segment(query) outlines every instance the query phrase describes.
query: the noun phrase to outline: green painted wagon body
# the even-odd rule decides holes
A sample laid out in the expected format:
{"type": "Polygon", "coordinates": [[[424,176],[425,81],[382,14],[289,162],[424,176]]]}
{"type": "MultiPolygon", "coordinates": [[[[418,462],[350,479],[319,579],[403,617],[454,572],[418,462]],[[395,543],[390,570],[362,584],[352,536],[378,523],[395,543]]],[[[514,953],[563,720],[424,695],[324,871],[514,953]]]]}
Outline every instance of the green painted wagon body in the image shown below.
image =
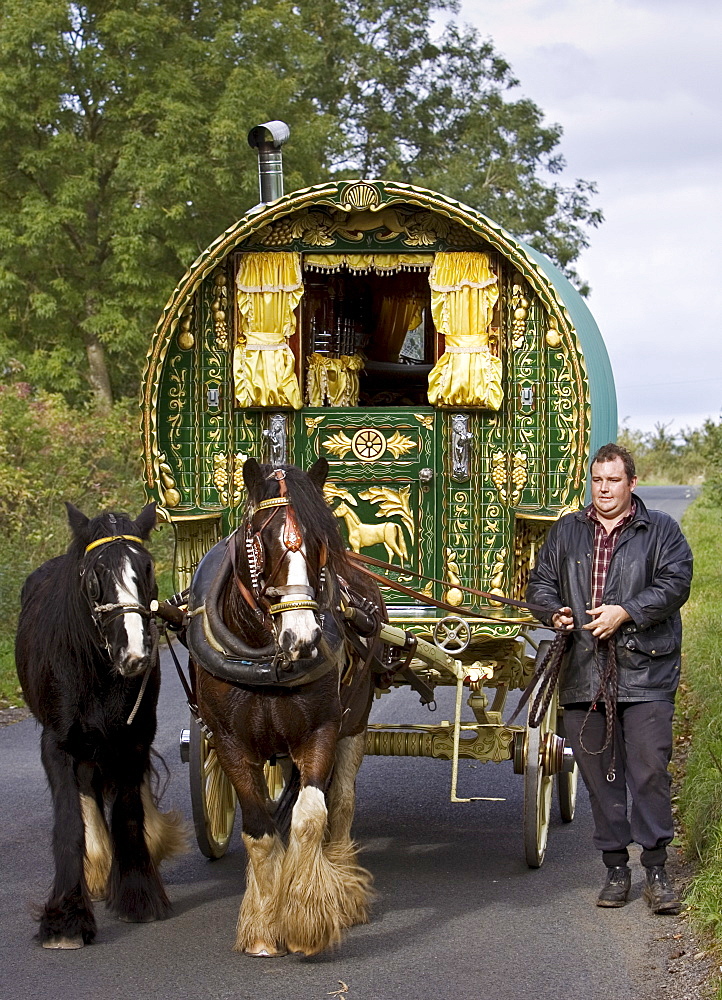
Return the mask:
{"type": "MultiPolygon", "coordinates": [[[[585,502],[588,454],[616,435],[616,406],[611,370],[602,338],[582,298],[551,262],[472,209],[434,192],[395,182],[353,181],[313,186],[256,207],[215,241],[188,270],[165,308],[149,350],[141,400],[146,489],[176,533],[178,586],[185,586],[197,561],[216,539],[237,526],[245,503],[241,469],[246,456],[308,467],[321,455],[330,461],[328,496],[351,548],[397,565],[399,582],[465,611],[488,612],[501,621],[472,623],[476,642],[513,638],[528,618],[465,593],[459,585],[522,599],[531,562],[551,520],[585,502]],[[495,400],[447,387],[430,405],[428,383],[443,358],[462,372],[479,354],[499,374],[495,400]],[[492,282],[485,322],[455,340],[453,294],[492,282]],[[246,303],[264,298],[280,294],[291,322],[284,336],[257,330],[246,303]],[[299,395],[291,400],[266,383],[266,399],[253,398],[253,372],[280,363],[294,376],[299,395]],[[290,265],[296,278],[285,290],[248,282],[249,266],[290,265]],[[468,267],[455,292],[431,288],[441,260],[468,267]],[[483,282],[473,280],[476,265],[490,276],[483,282]]],[[[391,620],[420,633],[428,632],[445,612],[387,591],[391,620]]]]}

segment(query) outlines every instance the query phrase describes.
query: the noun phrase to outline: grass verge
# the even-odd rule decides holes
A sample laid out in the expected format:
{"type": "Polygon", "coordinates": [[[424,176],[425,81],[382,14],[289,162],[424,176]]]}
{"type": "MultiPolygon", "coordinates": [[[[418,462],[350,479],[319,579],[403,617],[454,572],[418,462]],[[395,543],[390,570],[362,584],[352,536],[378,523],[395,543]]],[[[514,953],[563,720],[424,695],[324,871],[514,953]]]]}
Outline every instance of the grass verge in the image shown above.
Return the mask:
{"type": "Polygon", "coordinates": [[[682,525],[696,557],[692,595],[683,612],[685,632],[683,674],[679,703],[680,740],[687,745],[684,774],[678,802],[686,853],[697,861],[697,873],[688,896],[693,922],[708,938],[717,955],[722,956],[722,642],[720,636],[722,601],[722,509],[710,503],[703,497],[689,507],[682,525]]]}

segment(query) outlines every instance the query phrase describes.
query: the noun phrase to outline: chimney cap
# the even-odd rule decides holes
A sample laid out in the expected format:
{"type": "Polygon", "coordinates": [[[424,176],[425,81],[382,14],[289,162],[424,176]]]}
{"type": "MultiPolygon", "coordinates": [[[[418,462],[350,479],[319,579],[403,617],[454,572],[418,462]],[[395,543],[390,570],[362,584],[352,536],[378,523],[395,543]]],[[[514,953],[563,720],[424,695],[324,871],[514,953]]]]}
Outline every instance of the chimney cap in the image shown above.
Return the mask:
{"type": "Polygon", "coordinates": [[[288,139],[290,135],[290,131],[289,127],[285,122],[278,120],[274,120],[256,126],[251,129],[248,134],[248,142],[250,147],[256,149],[270,145],[277,149],[281,147],[288,139]]]}

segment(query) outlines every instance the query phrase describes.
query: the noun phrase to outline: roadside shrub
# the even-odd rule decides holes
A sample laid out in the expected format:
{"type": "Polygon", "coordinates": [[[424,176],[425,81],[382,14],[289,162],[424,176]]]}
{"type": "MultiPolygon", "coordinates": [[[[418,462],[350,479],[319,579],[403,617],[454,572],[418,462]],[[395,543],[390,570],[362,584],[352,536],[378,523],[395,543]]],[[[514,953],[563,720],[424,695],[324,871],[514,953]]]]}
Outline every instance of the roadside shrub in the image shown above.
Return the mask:
{"type": "MultiPolygon", "coordinates": [[[[138,410],[135,401],[118,402],[108,414],[86,409],[72,409],[61,395],[34,391],[26,382],[0,386],[0,562],[0,705],[20,702],[11,647],[16,625],[20,589],[26,576],[43,561],[65,551],[70,538],[64,501],[69,500],[90,516],[107,509],[125,510],[135,516],[145,502],[141,476],[138,410]]],[[[171,593],[172,538],[170,529],[153,535],[152,544],[161,593],[171,593]]]]}

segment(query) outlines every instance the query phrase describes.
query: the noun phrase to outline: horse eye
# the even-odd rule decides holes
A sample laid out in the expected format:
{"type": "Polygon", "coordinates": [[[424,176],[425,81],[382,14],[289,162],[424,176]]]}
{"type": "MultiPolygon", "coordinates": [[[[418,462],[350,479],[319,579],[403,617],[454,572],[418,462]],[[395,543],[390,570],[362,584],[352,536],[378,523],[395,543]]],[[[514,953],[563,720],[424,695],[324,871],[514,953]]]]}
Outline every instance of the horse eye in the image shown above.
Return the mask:
{"type": "Polygon", "coordinates": [[[100,585],[95,571],[92,571],[86,575],[86,583],[88,594],[91,600],[97,600],[100,595],[100,585]]]}

